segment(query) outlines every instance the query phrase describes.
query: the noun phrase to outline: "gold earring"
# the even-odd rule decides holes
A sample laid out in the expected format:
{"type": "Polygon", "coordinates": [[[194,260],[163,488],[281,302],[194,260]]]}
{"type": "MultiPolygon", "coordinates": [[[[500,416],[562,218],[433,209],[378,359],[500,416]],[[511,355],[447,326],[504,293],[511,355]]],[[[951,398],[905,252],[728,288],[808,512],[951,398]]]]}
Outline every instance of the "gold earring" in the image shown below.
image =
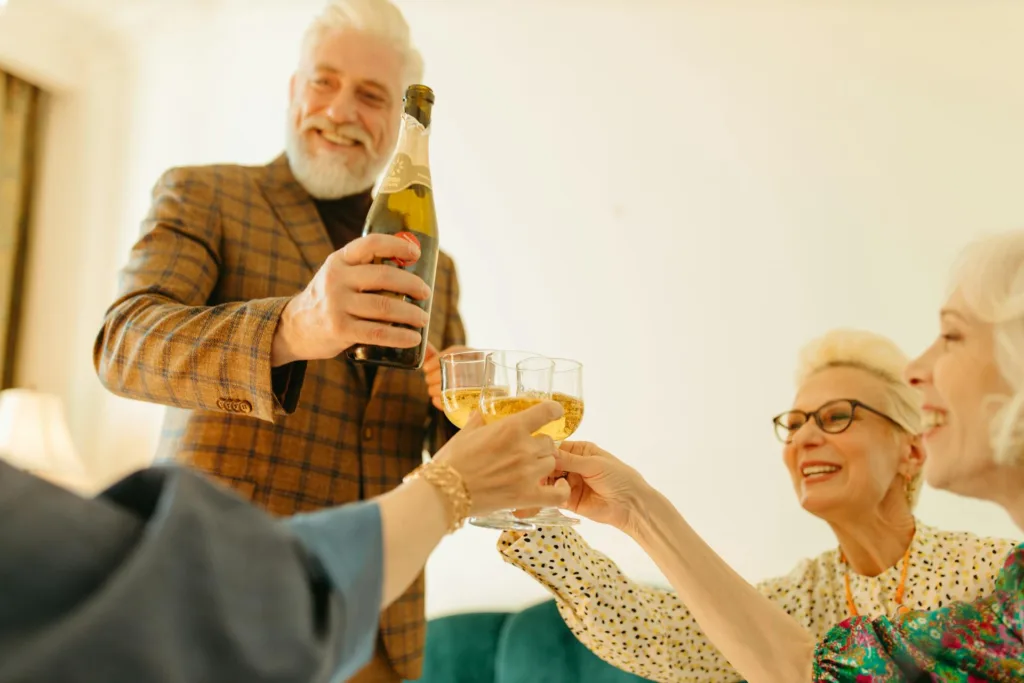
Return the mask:
{"type": "Polygon", "coordinates": [[[911,509],[914,507],[914,492],[913,481],[911,477],[904,476],[905,484],[905,494],[908,504],[911,509]]]}

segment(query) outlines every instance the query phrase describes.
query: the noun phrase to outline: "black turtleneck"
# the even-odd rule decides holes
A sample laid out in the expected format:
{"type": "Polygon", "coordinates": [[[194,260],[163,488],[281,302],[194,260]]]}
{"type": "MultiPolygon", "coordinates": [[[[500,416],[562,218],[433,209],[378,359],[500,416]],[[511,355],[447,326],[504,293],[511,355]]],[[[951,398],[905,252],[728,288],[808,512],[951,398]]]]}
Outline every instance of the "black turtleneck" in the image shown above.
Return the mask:
{"type": "Polygon", "coordinates": [[[340,249],[348,243],[362,235],[366,217],[372,202],[370,191],[365,192],[336,199],[328,200],[314,199],[314,203],[321,218],[326,228],[334,249],[340,249]]]}

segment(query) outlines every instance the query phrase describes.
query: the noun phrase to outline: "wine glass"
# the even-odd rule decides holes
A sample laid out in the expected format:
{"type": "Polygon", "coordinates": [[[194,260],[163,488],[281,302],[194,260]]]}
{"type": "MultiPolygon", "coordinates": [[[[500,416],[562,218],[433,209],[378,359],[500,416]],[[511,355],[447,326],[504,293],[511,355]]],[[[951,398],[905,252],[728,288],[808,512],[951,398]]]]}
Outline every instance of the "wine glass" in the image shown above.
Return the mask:
{"type": "MultiPolygon", "coordinates": [[[[563,417],[552,425],[556,426],[551,434],[557,446],[574,434],[582,421],[584,412],[582,364],[572,359],[553,358],[554,365],[552,380],[552,398],[563,406],[563,417]]],[[[579,519],[566,516],[557,508],[542,508],[532,517],[518,518],[520,522],[529,523],[537,527],[550,526],[572,526],[579,523],[579,519]]]]}
{"type": "Polygon", "coordinates": [[[486,350],[471,350],[445,354],[439,359],[442,373],[442,401],[445,413],[450,422],[459,429],[463,428],[474,411],[479,409],[481,391],[484,385],[484,378],[486,358],[490,351],[486,350]]]}
{"type": "MultiPolygon", "coordinates": [[[[551,388],[554,366],[553,361],[533,353],[516,351],[494,351],[485,356],[483,384],[480,395],[479,407],[485,424],[490,424],[525,410],[551,397],[551,388]]],[[[527,531],[537,529],[533,524],[518,520],[510,509],[493,512],[489,515],[471,518],[469,522],[475,526],[494,529],[527,531]]]]}

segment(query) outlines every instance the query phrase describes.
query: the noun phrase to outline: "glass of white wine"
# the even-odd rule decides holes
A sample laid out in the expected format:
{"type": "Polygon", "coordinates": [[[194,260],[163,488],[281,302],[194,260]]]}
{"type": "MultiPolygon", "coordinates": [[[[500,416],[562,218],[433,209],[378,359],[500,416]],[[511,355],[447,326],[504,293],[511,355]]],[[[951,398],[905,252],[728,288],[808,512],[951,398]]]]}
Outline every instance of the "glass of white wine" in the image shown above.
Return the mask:
{"type": "MultiPolygon", "coordinates": [[[[551,398],[563,406],[563,417],[553,424],[554,429],[551,435],[557,446],[574,434],[582,422],[584,411],[583,376],[583,365],[575,360],[563,358],[553,358],[552,393],[551,398]]],[[[543,508],[530,518],[520,518],[519,522],[530,523],[537,527],[554,526],[572,526],[579,523],[578,519],[564,515],[558,508],[543,508]]]]}
{"type": "MultiPolygon", "coordinates": [[[[551,386],[555,361],[530,352],[510,351],[493,351],[485,356],[483,384],[480,395],[479,407],[484,423],[490,424],[525,410],[551,397],[551,386]]],[[[533,524],[519,521],[510,509],[497,511],[485,516],[471,518],[469,522],[475,526],[494,529],[527,531],[537,529],[533,524]]],[[[550,428],[546,425],[541,431],[550,428]]]]}
{"type": "Polygon", "coordinates": [[[450,422],[460,430],[464,427],[474,411],[479,409],[481,391],[484,385],[485,363],[490,350],[471,350],[446,354],[440,358],[442,377],[442,401],[445,413],[450,422]]]}

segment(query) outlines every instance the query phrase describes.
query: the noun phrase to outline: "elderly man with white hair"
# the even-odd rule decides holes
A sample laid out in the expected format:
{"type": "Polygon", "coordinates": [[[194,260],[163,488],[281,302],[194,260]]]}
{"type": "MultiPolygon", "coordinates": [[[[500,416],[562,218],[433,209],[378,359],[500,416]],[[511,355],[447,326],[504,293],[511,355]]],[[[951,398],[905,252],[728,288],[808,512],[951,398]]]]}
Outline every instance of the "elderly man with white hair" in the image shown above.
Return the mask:
{"type": "MultiPolygon", "coordinates": [[[[429,396],[423,372],[363,366],[348,361],[343,353],[351,345],[369,343],[400,348],[416,346],[425,332],[432,350],[463,346],[465,333],[458,310],[458,285],[454,264],[443,251],[438,257],[434,292],[412,273],[372,265],[374,259],[398,256],[394,242],[382,236],[361,237],[374,183],[396,145],[405,87],[421,79],[423,66],[401,12],[387,0],[337,0],[329,2],[304,35],[298,67],[291,79],[285,153],[265,166],[220,165],[169,169],[159,180],[141,234],[123,271],[119,295],[108,310],[94,346],[94,365],[103,384],[115,394],[169,406],[157,457],[193,467],[275,515],[286,516],[381,495],[397,486],[420,462],[424,447],[435,453],[451,434],[450,426],[429,396]],[[416,305],[371,293],[383,289],[420,299],[433,296],[430,320],[416,305]]],[[[376,658],[356,680],[394,681],[419,677],[425,630],[422,575],[382,615],[376,658]]]]}

